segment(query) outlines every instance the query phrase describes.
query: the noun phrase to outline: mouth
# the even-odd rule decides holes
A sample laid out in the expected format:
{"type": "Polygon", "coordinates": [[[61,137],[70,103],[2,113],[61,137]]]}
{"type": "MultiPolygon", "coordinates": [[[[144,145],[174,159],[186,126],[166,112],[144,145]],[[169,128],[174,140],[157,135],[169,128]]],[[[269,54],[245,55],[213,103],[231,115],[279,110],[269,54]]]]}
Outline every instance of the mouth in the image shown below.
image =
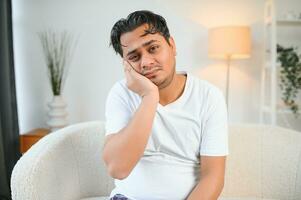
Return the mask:
{"type": "Polygon", "coordinates": [[[154,78],[152,77],[156,76],[157,72],[161,69],[156,68],[144,74],[144,76],[148,78],[149,79],[154,78]]]}

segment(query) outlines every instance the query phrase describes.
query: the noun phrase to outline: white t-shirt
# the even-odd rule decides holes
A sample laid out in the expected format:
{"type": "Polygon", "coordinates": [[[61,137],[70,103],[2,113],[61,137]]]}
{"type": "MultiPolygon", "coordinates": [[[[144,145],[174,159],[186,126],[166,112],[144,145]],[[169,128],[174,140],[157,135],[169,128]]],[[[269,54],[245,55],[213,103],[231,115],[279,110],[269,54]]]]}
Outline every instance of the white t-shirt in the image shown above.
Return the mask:
{"type": "MultiPolygon", "coordinates": [[[[111,193],[111,197],[118,193],[124,195],[133,200],[178,200],[186,199],[199,181],[200,155],[215,156],[221,156],[228,155],[228,135],[227,112],[224,96],[219,89],[206,81],[199,79],[186,72],[187,76],[184,90],[182,94],[176,101],[164,106],[158,104],[152,128],[152,132],[143,155],[128,177],[122,180],[115,180],[115,188],[111,193]]],[[[106,135],[115,133],[127,125],[129,121],[141,103],[141,97],[127,88],[125,78],[115,84],[112,88],[107,98],[106,109],[106,135]]]]}

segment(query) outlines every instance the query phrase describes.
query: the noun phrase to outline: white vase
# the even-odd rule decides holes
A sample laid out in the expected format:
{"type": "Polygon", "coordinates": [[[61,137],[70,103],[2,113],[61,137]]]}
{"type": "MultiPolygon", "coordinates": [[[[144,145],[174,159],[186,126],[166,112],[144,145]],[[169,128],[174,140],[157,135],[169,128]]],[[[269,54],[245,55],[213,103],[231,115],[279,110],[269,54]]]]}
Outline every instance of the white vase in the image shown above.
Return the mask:
{"type": "Polygon", "coordinates": [[[47,124],[51,130],[51,132],[55,131],[66,126],[68,124],[67,120],[67,116],[68,114],[66,110],[67,105],[63,99],[61,95],[57,95],[59,96],[54,96],[52,101],[49,104],[48,102],[49,110],[48,115],[49,119],[47,122],[47,124]]]}

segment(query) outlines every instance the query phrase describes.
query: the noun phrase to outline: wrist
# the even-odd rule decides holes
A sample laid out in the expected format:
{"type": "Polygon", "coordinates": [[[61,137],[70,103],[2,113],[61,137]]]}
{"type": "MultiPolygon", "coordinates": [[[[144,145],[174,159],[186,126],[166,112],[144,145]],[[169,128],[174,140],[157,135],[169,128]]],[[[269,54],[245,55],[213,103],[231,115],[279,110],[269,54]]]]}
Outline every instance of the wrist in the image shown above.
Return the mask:
{"type": "Polygon", "coordinates": [[[153,91],[155,92],[150,92],[146,94],[142,95],[142,100],[146,100],[151,101],[157,103],[159,102],[159,96],[158,92],[157,92],[153,91]]]}

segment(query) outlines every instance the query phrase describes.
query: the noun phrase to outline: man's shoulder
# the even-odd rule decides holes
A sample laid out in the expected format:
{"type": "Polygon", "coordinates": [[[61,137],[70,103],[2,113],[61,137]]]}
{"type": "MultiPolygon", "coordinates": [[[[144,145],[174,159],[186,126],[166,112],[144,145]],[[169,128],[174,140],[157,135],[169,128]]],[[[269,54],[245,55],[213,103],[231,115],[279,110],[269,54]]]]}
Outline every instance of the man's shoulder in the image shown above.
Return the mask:
{"type": "Polygon", "coordinates": [[[111,88],[111,90],[122,90],[126,89],[126,82],[125,78],[121,79],[120,79],[115,82],[111,88]]]}
{"type": "Polygon", "coordinates": [[[135,93],[128,88],[126,84],[126,79],[124,78],[119,80],[114,83],[109,92],[108,97],[110,99],[117,99],[121,100],[125,102],[132,101],[139,101],[139,95],[135,93]]]}
{"type": "Polygon", "coordinates": [[[204,95],[208,97],[209,98],[213,96],[220,96],[222,93],[221,89],[219,88],[215,85],[207,80],[201,78],[196,76],[197,75],[189,74],[191,78],[191,80],[194,90],[198,90],[200,95],[204,96],[204,95]]]}
{"type": "Polygon", "coordinates": [[[122,79],[120,79],[115,82],[110,89],[109,94],[114,94],[119,96],[122,95],[120,96],[127,95],[125,96],[133,95],[131,90],[129,90],[126,84],[126,79],[124,78],[122,79]]]}
{"type": "Polygon", "coordinates": [[[197,94],[195,100],[197,100],[197,102],[201,102],[201,106],[200,109],[204,111],[205,115],[202,115],[206,118],[208,118],[204,116],[209,116],[217,112],[222,113],[226,112],[226,107],[224,94],[220,88],[212,83],[208,81],[195,76],[192,78],[194,79],[195,89],[196,90],[198,91],[193,91],[193,93],[197,94]]]}

